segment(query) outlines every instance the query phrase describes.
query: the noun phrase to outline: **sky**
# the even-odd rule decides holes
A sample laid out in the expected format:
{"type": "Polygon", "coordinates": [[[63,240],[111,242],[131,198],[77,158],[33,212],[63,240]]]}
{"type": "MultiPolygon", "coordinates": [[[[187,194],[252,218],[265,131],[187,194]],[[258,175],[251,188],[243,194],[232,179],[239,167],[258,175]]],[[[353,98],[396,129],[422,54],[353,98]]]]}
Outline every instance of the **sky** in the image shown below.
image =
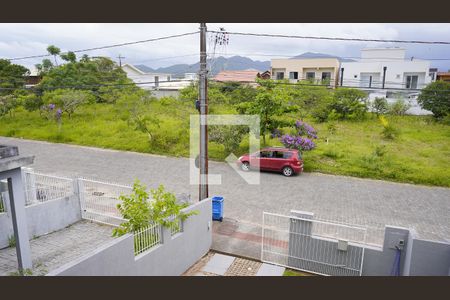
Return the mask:
{"type": "MultiPolygon", "coordinates": [[[[35,23],[18,24],[2,23],[0,27],[0,58],[11,58],[44,54],[48,45],[55,45],[65,51],[75,50],[155,38],[170,35],[198,31],[199,23],[160,23],[116,23],[112,24],[104,23],[35,23]]],[[[431,66],[446,72],[450,69],[450,45],[433,45],[335,41],[279,38],[229,35],[229,45],[216,47],[216,56],[222,55],[229,56],[235,55],[246,56],[255,60],[267,61],[273,58],[291,57],[306,52],[316,52],[345,57],[360,57],[360,49],[370,47],[405,47],[407,57],[426,58],[448,58],[449,60],[441,60],[431,61],[431,66]]],[[[290,23],[279,24],[275,23],[224,23],[218,24],[208,23],[208,30],[217,30],[222,27],[231,32],[269,33],[274,34],[355,38],[413,40],[440,41],[450,41],[450,23],[441,24],[437,23],[428,24],[424,23],[412,24],[366,23],[362,24],[352,23],[308,23],[304,24],[290,23]]],[[[164,67],[181,63],[193,64],[199,60],[199,35],[193,35],[177,38],[107,49],[84,52],[90,56],[108,56],[117,61],[119,55],[124,56],[123,63],[144,64],[153,68],[164,67]]],[[[41,58],[12,61],[30,68],[41,61],[41,58]]],[[[208,53],[213,51],[212,34],[208,38],[208,53]]]]}

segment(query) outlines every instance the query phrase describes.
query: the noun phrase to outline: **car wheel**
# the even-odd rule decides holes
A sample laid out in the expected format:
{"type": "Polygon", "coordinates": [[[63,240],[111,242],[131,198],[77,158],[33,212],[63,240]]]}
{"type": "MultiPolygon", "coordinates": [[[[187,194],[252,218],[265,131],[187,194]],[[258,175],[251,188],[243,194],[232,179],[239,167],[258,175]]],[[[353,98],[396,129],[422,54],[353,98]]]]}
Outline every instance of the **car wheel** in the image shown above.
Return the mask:
{"type": "Polygon", "coordinates": [[[241,168],[243,171],[247,171],[246,172],[250,170],[250,167],[249,162],[244,162],[241,164],[241,168]]]}
{"type": "Polygon", "coordinates": [[[293,175],[293,169],[290,167],[284,167],[282,171],[282,172],[284,176],[289,177],[293,175]]]}

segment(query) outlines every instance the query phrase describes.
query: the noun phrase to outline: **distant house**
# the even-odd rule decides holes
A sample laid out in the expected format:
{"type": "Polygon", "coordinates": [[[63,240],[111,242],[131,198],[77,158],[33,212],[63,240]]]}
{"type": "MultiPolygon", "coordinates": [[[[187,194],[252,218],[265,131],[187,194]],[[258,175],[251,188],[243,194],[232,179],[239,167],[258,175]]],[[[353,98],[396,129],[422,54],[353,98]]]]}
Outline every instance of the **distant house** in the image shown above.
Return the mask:
{"type": "Polygon", "coordinates": [[[34,68],[30,70],[30,74],[26,76],[25,77],[25,86],[28,87],[32,87],[38,84],[42,79],[42,77],[39,73],[37,69],[34,68]]]}
{"type": "Polygon", "coordinates": [[[271,72],[268,70],[259,74],[258,78],[265,79],[271,79],[271,72]]]}
{"type": "Polygon", "coordinates": [[[430,61],[411,58],[406,60],[406,50],[402,48],[369,48],[361,50],[361,59],[354,62],[343,62],[341,66],[342,84],[344,86],[357,87],[363,89],[401,89],[420,90],[434,80],[434,70],[430,68],[430,61]]]}
{"type": "Polygon", "coordinates": [[[223,82],[234,82],[245,83],[253,85],[255,84],[255,80],[260,76],[260,74],[258,70],[242,70],[238,71],[222,71],[217,74],[213,79],[214,81],[223,82]]]}
{"type": "Polygon", "coordinates": [[[437,72],[437,80],[441,80],[446,82],[450,82],[450,72],[437,72]]]}
{"type": "Polygon", "coordinates": [[[271,59],[271,71],[272,79],[279,80],[287,79],[291,82],[308,81],[319,84],[326,83],[333,87],[335,87],[337,83],[340,62],[337,57],[317,57],[301,56],[287,59],[271,59]]]}
{"type": "Polygon", "coordinates": [[[127,73],[127,77],[131,79],[142,88],[151,90],[158,89],[163,82],[167,82],[171,81],[172,75],[167,73],[161,73],[147,72],[143,70],[136,66],[129,64],[123,64],[122,69],[127,73]]]}

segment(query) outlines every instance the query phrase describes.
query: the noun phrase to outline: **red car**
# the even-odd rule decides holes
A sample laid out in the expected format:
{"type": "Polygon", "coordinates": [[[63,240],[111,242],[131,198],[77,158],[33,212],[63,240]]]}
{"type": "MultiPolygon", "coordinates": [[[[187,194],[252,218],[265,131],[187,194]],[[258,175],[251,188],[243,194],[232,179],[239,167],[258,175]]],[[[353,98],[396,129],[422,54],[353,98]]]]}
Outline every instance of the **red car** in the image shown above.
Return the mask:
{"type": "Polygon", "coordinates": [[[277,171],[288,177],[299,173],[303,172],[303,162],[299,150],[277,147],[268,147],[261,150],[250,155],[246,154],[238,158],[237,163],[243,171],[248,171],[251,169],[258,169],[266,171],[277,171]]]}

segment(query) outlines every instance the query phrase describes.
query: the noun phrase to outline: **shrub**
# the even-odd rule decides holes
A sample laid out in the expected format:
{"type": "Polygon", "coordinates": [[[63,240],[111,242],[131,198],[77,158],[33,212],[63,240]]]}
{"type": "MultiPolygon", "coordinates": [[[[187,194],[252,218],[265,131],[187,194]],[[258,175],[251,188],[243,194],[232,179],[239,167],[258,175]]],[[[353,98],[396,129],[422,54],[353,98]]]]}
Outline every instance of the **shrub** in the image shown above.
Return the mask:
{"type": "Polygon", "coordinates": [[[341,89],[336,90],[330,108],[331,108],[330,112],[334,112],[338,117],[340,119],[348,119],[359,120],[364,118],[367,111],[367,107],[366,100],[367,96],[365,92],[355,89],[341,89]]]}
{"type": "Polygon", "coordinates": [[[381,115],[379,114],[384,114],[388,111],[389,105],[387,101],[384,97],[376,97],[373,102],[372,105],[372,111],[376,113],[377,116],[381,115]]]}
{"type": "MultiPolygon", "coordinates": [[[[302,121],[296,121],[294,126],[296,131],[294,135],[287,134],[283,135],[279,138],[281,143],[287,148],[300,150],[301,151],[308,151],[313,150],[316,146],[312,139],[317,139],[317,132],[313,127],[306,123],[302,121]]],[[[282,133],[278,131],[279,132],[273,132],[271,136],[278,136],[282,133]]]]}
{"type": "Polygon", "coordinates": [[[40,109],[43,104],[42,98],[34,94],[32,94],[24,97],[23,102],[23,106],[26,110],[31,112],[40,109]]]}
{"type": "Polygon", "coordinates": [[[380,116],[379,118],[381,123],[383,127],[382,136],[383,134],[384,138],[392,140],[396,138],[399,134],[398,130],[394,127],[388,121],[384,116],[380,116]]]}
{"type": "Polygon", "coordinates": [[[52,103],[56,105],[61,108],[62,112],[67,114],[70,118],[73,113],[83,104],[93,102],[95,98],[91,93],[85,91],[66,89],[56,89],[58,90],[44,92],[43,98],[43,102],[47,104],[52,103]]]}
{"type": "Polygon", "coordinates": [[[173,193],[166,192],[162,184],[156,189],[150,191],[152,197],[151,201],[145,187],[137,179],[133,186],[132,194],[128,195],[121,195],[118,199],[122,201],[117,207],[122,216],[126,221],[113,230],[113,236],[120,236],[126,233],[133,232],[146,227],[152,222],[171,228],[178,226],[179,219],[184,220],[190,216],[199,213],[195,210],[188,213],[182,212],[182,209],[188,206],[188,203],[179,203],[173,193]]]}
{"type": "Polygon", "coordinates": [[[450,83],[442,81],[437,81],[431,83],[424,88],[421,92],[418,98],[418,102],[422,108],[433,112],[434,117],[439,119],[444,117],[450,114],[450,83]]]}
{"type": "Polygon", "coordinates": [[[399,116],[405,115],[406,112],[411,106],[402,99],[399,99],[394,102],[395,103],[390,104],[388,109],[388,113],[392,115],[399,116]]]}
{"type": "Polygon", "coordinates": [[[13,117],[13,110],[20,106],[20,102],[16,96],[14,95],[6,95],[4,96],[0,96],[0,117],[1,117],[9,113],[10,117],[13,117]]]}
{"type": "Polygon", "coordinates": [[[225,150],[226,155],[236,151],[238,149],[244,135],[249,131],[247,126],[236,125],[234,126],[212,125],[214,126],[208,126],[209,136],[209,140],[223,145],[225,150]]]}

